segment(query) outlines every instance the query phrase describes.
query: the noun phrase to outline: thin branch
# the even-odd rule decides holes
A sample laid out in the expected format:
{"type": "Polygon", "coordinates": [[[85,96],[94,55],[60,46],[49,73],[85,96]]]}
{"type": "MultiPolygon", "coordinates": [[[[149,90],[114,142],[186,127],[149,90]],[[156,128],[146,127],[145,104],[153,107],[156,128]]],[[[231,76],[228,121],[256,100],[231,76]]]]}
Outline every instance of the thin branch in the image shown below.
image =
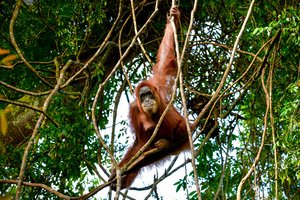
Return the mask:
{"type": "MultiPolygon", "coordinates": [[[[218,123],[217,122],[205,137],[202,142],[198,148],[196,152],[196,156],[198,156],[200,153],[202,149],[206,143],[210,138],[211,136],[218,127],[218,123]]],[[[197,134],[197,137],[193,140],[197,140],[196,139],[200,134],[197,134]]],[[[200,132],[201,133],[202,129],[200,132]]]]}
{"type": "Polygon", "coordinates": [[[168,174],[174,165],[178,157],[176,155],[175,160],[174,158],[168,168],[163,175],[158,178],[156,178],[154,179],[154,183],[147,187],[147,188],[151,190],[149,191],[147,196],[143,199],[145,200],[149,199],[152,195],[154,191],[155,190],[156,190],[158,184],[162,181],[167,177],[168,177],[168,174]]]}
{"type": "MultiPolygon", "coordinates": [[[[258,55],[253,53],[237,49],[236,52],[244,54],[249,55],[256,58],[259,62],[262,62],[263,60],[262,58],[258,57],[258,55]]],[[[201,44],[210,44],[216,46],[217,46],[230,50],[232,50],[232,48],[227,46],[227,45],[217,43],[213,42],[201,42],[201,44]]]]}
{"type": "MultiPolygon", "coordinates": [[[[251,62],[248,67],[242,75],[228,87],[227,87],[219,98],[224,94],[231,88],[237,83],[244,77],[246,76],[246,75],[249,71],[253,65],[258,56],[265,47],[270,43],[272,44],[269,46],[274,46],[272,45],[275,40],[278,36],[278,34],[276,34],[264,44],[261,47],[253,57],[252,61],[251,62]]],[[[249,84],[254,80],[256,79],[254,78],[258,76],[257,75],[256,70],[253,74],[253,75],[245,85],[245,86],[249,84]]],[[[264,56],[264,57],[260,62],[262,63],[259,68],[260,69],[264,67],[263,64],[264,62],[265,64],[266,56],[264,56]]],[[[270,47],[269,47],[267,51],[269,51],[270,47]]]]}
{"type": "Polygon", "coordinates": [[[118,111],[117,113],[118,109],[118,108],[122,94],[122,93],[124,90],[126,86],[126,81],[125,79],[122,83],[122,84],[118,90],[116,95],[114,99],[114,104],[112,120],[112,126],[111,137],[111,141],[110,148],[111,146],[111,151],[114,152],[115,133],[116,122],[118,111]]]}
{"type": "MultiPolygon", "coordinates": [[[[179,47],[178,43],[177,32],[174,20],[174,17],[171,18],[171,23],[173,30],[174,34],[175,44],[176,56],[179,74],[180,90],[181,96],[184,112],[184,116],[186,124],[189,142],[190,146],[191,156],[192,165],[193,169],[196,188],[198,199],[201,200],[201,188],[200,188],[198,176],[197,169],[195,161],[195,154],[193,141],[192,137],[192,133],[190,125],[188,118],[188,114],[187,110],[186,99],[184,94],[183,81],[183,76],[181,70],[182,63],[183,59],[183,55],[180,56],[179,47]]],[[[194,15],[196,11],[197,5],[197,0],[195,0],[193,9],[192,9],[191,13],[189,30],[186,36],[186,42],[185,44],[186,46],[194,19],[194,15]]],[[[172,2],[172,6],[175,6],[175,1],[173,0],[172,2]]],[[[182,55],[185,51],[185,47],[184,49],[182,55]]]]}
{"type": "MultiPolygon", "coordinates": [[[[124,80],[118,91],[117,90],[117,94],[115,98],[115,102],[113,112],[113,117],[112,130],[111,137],[112,135],[111,142],[111,151],[114,152],[114,145],[115,129],[117,115],[117,111],[122,92],[124,89],[126,85],[126,83],[124,80]]],[[[121,16],[122,10],[122,0],[120,0],[119,3],[118,16],[121,16]]],[[[121,45],[118,46],[121,48],[121,45]]]]}
{"type": "Polygon", "coordinates": [[[235,53],[240,39],[244,30],[248,20],[251,14],[252,10],[255,0],[252,0],[251,4],[250,5],[245,19],[238,35],[234,44],[234,45],[230,58],[230,60],[225,71],[220,83],[215,93],[209,101],[204,107],[198,116],[194,123],[194,124],[198,124],[208,109],[217,98],[220,92],[224,85],[228,75],[230,71],[231,66],[233,62],[235,53]]]}
{"type": "MultiPolygon", "coordinates": [[[[213,112],[216,105],[220,100],[223,97],[230,95],[231,93],[230,93],[226,94],[226,92],[242,79],[249,71],[253,65],[258,55],[272,39],[271,39],[263,45],[254,56],[251,63],[249,65],[245,72],[235,81],[226,88],[217,98],[211,107],[208,116],[205,121],[203,128],[200,131],[195,138],[195,139],[199,137],[201,133],[205,128],[206,124],[212,113],[213,112]]],[[[231,104],[231,106],[226,113],[227,114],[220,114],[219,117],[222,118],[223,118],[229,114],[231,110],[233,110],[236,105],[239,101],[246,93],[247,90],[246,90],[255,79],[257,71],[254,72],[254,73],[246,84],[238,90],[233,92],[232,93],[236,93],[242,90],[244,90],[242,92],[233,104],[231,104]]],[[[210,134],[207,134],[204,140],[201,145],[206,142],[209,138],[210,134]]],[[[198,153],[200,153],[199,151],[198,149],[198,153]]]]}
{"type": "Polygon", "coordinates": [[[90,161],[83,155],[81,156],[83,160],[86,164],[88,166],[92,169],[101,181],[105,182],[105,179],[103,178],[98,170],[94,164],[90,161]]]}
{"type": "Polygon", "coordinates": [[[256,166],[260,158],[261,153],[264,146],[264,142],[266,134],[267,127],[268,115],[270,107],[270,99],[269,94],[265,85],[264,81],[265,67],[262,72],[261,80],[262,82],[262,86],[265,93],[266,101],[266,108],[264,120],[264,130],[262,136],[262,141],[259,149],[254,161],[252,165],[245,176],[242,179],[239,184],[237,191],[237,200],[241,200],[241,193],[244,182],[247,180],[255,169],[256,166]]]}
{"type": "MultiPolygon", "coordinates": [[[[22,188],[22,184],[27,163],[28,155],[36,136],[39,128],[41,125],[45,117],[45,116],[42,112],[36,124],[32,134],[30,140],[29,140],[23,155],[21,167],[19,175],[18,183],[16,193],[16,200],[19,200],[22,188]]],[[[62,83],[66,69],[70,66],[71,62],[72,61],[68,61],[64,67],[62,69],[58,81],[57,79],[57,83],[53,90],[46,99],[43,106],[43,111],[45,114],[52,98],[57,92],[62,84],[62,83]]]]}
{"type": "Polygon", "coordinates": [[[26,90],[20,89],[11,85],[8,84],[0,80],[0,85],[2,85],[8,88],[16,91],[17,92],[33,96],[41,96],[46,95],[52,92],[51,91],[51,90],[44,92],[37,93],[35,92],[31,92],[26,90]]]}
{"type": "Polygon", "coordinates": [[[86,194],[78,197],[70,197],[71,200],[82,200],[87,199],[92,196],[94,195],[104,188],[110,185],[111,183],[112,182],[107,182],[103,184],[102,184],[95,188],[93,190],[86,194]]]}
{"type": "MultiPolygon", "coordinates": [[[[121,58],[122,56],[122,47],[121,43],[122,39],[122,33],[124,28],[128,21],[129,21],[130,17],[128,17],[123,24],[120,30],[118,36],[119,34],[118,40],[119,46],[118,44],[119,50],[119,54],[121,58]]],[[[126,71],[125,67],[123,63],[123,61],[120,63],[124,74],[126,80],[129,86],[129,89],[131,94],[134,95],[134,91],[132,86],[128,77],[128,73],[126,71]]]]}
{"type": "MultiPolygon", "coordinates": [[[[273,77],[273,75],[275,62],[273,62],[270,67],[269,76],[269,93],[270,115],[271,126],[273,147],[274,154],[274,158],[275,170],[274,168],[275,174],[275,199],[278,200],[278,171],[277,154],[277,148],[276,141],[275,130],[274,123],[275,125],[273,113],[272,98],[273,77]]],[[[279,51],[274,51],[273,56],[274,54],[274,58],[276,57],[276,53],[279,51]]]]}
{"type": "Polygon", "coordinates": [[[16,105],[18,106],[27,108],[41,113],[42,114],[44,114],[55,126],[59,127],[59,124],[52,119],[44,110],[42,110],[38,107],[32,106],[22,102],[14,101],[3,99],[0,98],[0,103],[1,101],[3,102],[7,102],[5,103],[16,105]]]}
{"type": "MultiPolygon", "coordinates": [[[[134,27],[135,34],[137,34],[137,32],[138,34],[137,27],[135,12],[134,4],[133,0],[130,0],[131,4],[132,15],[134,27]]],[[[147,53],[139,37],[137,37],[137,40],[142,51],[144,55],[147,59],[150,64],[153,65],[153,63],[147,53]]]]}
{"type": "MultiPolygon", "coordinates": [[[[117,163],[112,154],[109,148],[105,143],[105,142],[100,133],[98,125],[95,114],[96,107],[98,99],[102,89],[102,84],[100,84],[100,85],[94,99],[92,107],[92,117],[93,125],[100,143],[105,149],[111,158],[112,162],[113,162],[114,166],[117,166],[117,163]]],[[[92,61],[97,57],[106,45],[108,41],[111,36],[113,31],[119,20],[121,16],[122,6],[122,0],[120,0],[119,4],[118,15],[112,27],[104,40],[100,46],[97,51],[88,61],[83,67],[82,69],[77,72],[74,76],[70,78],[67,82],[70,81],[70,82],[86,68],[87,68],[92,61]]],[[[109,79],[111,75],[115,72],[117,67],[114,67],[114,68],[103,83],[103,86],[109,79]]],[[[99,190],[94,190],[83,196],[88,196],[93,195],[94,191],[96,194],[99,190]]],[[[98,189],[101,189],[101,187],[98,187],[98,189]]],[[[110,185],[107,183],[106,183],[106,184],[110,185]]]]}
{"type": "MultiPolygon", "coordinates": [[[[68,200],[70,199],[70,197],[59,192],[48,186],[44,184],[38,183],[22,182],[22,185],[32,187],[40,188],[44,189],[49,192],[55,195],[60,198],[68,200]]],[[[4,184],[8,183],[6,184],[18,184],[18,180],[0,180],[0,183],[4,184]]]]}
{"type": "Polygon", "coordinates": [[[15,66],[13,65],[8,65],[10,66],[6,65],[0,65],[0,67],[8,69],[11,69],[15,66]]]}
{"type": "MultiPolygon", "coordinates": [[[[218,198],[218,196],[223,185],[226,169],[229,155],[229,152],[231,148],[231,138],[233,131],[234,130],[236,126],[234,126],[231,131],[227,138],[227,146],[228,144],[227,149],[225,155],[225,161],[221,163],[223,164],[222,168],[221,175],[217,191],[216,192],[214,198],[214,200],[217,200],[218,198]]],[[[220,155],[222,155],[222,147],[220,144],[220,155]]],[[[221,156],[222,160],[223,161],[223,156],[221,156]]]]}
{"type": "MultiPolygon", "coordinates": [[[[116,120],[118,112],[117,112],[119,104],[120,99],[123,91],[126,86],[127,80],[124,80],[122,84],[117,92],[117,95],[115,96],[115,100],[113,112],[112,130],[111,137],[111,145],[110,143],[112,153],[114,153],[114,144],[115,134],[115,130],[116,120]]],[[[137,67],[133,73],[134,75],[135,73],[138,69],[137,67]]],[[[115,169],[117,169],[117,167],[115,164],[115,169]]]]}

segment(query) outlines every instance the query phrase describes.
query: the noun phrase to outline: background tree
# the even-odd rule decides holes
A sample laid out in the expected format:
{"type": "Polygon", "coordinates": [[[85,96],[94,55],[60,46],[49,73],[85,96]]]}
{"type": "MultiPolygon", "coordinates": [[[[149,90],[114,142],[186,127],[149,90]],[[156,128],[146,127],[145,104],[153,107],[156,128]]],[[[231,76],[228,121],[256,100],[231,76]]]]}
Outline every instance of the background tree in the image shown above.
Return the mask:
{"type": "MultiPolygon", "coordinates": [[[[24,199],[89,198],[106,187],[110,169],[123,154],[131,134],[127,127],[127,121],[117,121],[123,109],[119,107],[121,96],[130,103],[134,86],[149,75],[164,30],[166,17],[172,1],[107,1],[103,0],[97,1],[27,1],[17,0],[16,2],[4,1],[0,3],[0,124],[0,194],[24,199]]],[[[190,119],[200,120],[198,130],[193,133],[196,170],[201,192],[197,194],[192,170],[174,181],[177,191],[185,190],[189,199],[198,199],[200,194],[203,199],[228,199],[239,198],[239,194],[246,199],[298,199],[300,194],[300,146],[300,115],[299,106],[300,98],[299,27],[300,11],[298,1],[255,1],[250,17],[239,41],[232,65],[228,65],[233,46],[245,20],[251,1],[198,1],[194,17],[191,13],[195,2],[183,1],[178,2],[181,12],[181,28],[178,34],[179,46],[182,51],[191,19],[193,23],[182,64],[183,87],[190,119]],[[229,72],[219,93],[215,94],[228,67],[229,72]]],[[[149,186],[141,186],[135,189],[148,191],[155,199],[163,198],[156,189],[164,186],[163,179],[178,169],[166,164],[166,171],[149,186]]],[[[181,112],[185,105],[178,91],[175,104],[181,112]]],[[[190,166],[188,157],[184,163],[176,163],[178,167],[190,166]]],[[[120,193],[130,198],[130,193],[120,193]]],[[[113,195],[108,191],[107,200],[113,195]]]]}

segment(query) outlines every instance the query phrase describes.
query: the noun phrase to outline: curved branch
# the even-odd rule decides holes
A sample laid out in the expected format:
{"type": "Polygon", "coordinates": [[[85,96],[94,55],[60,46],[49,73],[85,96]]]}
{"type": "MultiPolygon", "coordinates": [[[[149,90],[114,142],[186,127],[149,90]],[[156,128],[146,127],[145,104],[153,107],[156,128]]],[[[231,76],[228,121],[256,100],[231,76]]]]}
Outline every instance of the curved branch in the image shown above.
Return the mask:
{"type": "MultiPolygon", "coordinates": [[[[16,193],[16,200],[19,200],[22,188],[22,184],[26,167],[27,163],[28,155],[33,143],[38,131],[38,130],[42,123],[45,117],[45,116],[42,112],[36,124],[30,139],[26,147],[23,155],[21,167],[19,175],[18,183],[16,193]]],[[[57,81],[57,83],[53,90],[46,99],[43,106],[43,112],[46,112],[52,98],[58,91],[62,83],[64,76],[64,74],[68,67],[70,66],[71,62],[72,61],[68,61],[66,65],[62,68],[59,78],[57,81]]]]}
{"type": "Polygon", "coordinates": [[[219,85],[215,93],[209,101],[204,107],[197,117],[194,123],[195,125],[199,123],[199,122],[202,118],[208,109],[217,98],[218,97],[220,92],[224,85],[228,75],[230,71],[231,66],[233,62],[235,53],[236,52],[239,41],[244,30],[248,20],[251,14],[252,10],[255,0],[252,0],[251,4],[250,5],[245,19],[238,35],[234,44],[230,58],[229,62],[223,76],[219,85]]]}
{"type": "MultiPolygon", "coordinates": [[[[259,62],[262,62],[263,60],[262,58],[258,57],[258,55],[253,53],[237,49],[236,52],[238,52],[244,54],[249,55],[256,58],[259,62]]],[[[234,49],[223,44],[221,44],[214,42],[201,42],[201,44],[210,44],[212,45],[221,47],[229,50],[233,50],[234,49]]]]}
{"type": "MultiPolygon", "coordinates": [[[[95,116],[95,112],[98,99],[101,92],[104,86],[113,75],[116,71],[120,64],[123,60],[126,57],[133,46],[134,45],[137,38],[144,30],[156,14],[158,11],[158,0],[156,0],[155,10],[153,12],[146,22],[136,35],[135,35],[126,51],[124,53],[115,66],[111,72],[103,82],[99,85],[98,90],[96,93],[92,108],[92,119],[97,136],[101,143],[109,153],[111,157],[113,162],[115,165],[117,164],[115,160],[111,154],[100,133],[97,125],[97,121],[95,116]]],[[[137,155],[133,158],[132,158],[131,162],[126,163],[129,165],[132,164],[133,160],[134,160],[139,156],[143,153],[142,152],[147,148],[141,148],[141,149],[137,155]]],[[[149,143],[150,144],[145,144],[147,145],[151,144],[149,143]]]]}
{"type": "MultiPolygon", "coordinates": [[[[174,21],[174,19],[171,20],[172,27],[174,32],[175,45],[177,62],[178,66],[179,75],[180,87],[180,91],[184,112],[184,116],[186,123],[187,130],[190,147],[191,155],[191,160],[193,169],[194,177],[198,199],[201,200],[201,189],[199,184],[199,180],[195,160],[196,156],[195,153],[193,140],[192,136],[192,132],[188,118],[187,106],[186,99],[184,94],[183,81],[183,77],[181,69],[182,62],[184,57],[184,55],[188,40],[192,27],[194,19],[194,15],[196,11],[197,7],[197,0],[194,1],[194,6],[191,12],[190,22],[188,31],[182,53],[182,55],[180,56],[177,36],[176,29],[174,21]]],[[[194,126],[193,126],[191,127],[196,127],[194,126]]]]}
{"type": "Polygon", "coordinates": [[[267,124],[268,119],[268,115],[270,107],[270,97],[267,89],[264,82],[264,79],[265,67],[262,72],[261,80],[262,82],[262,86],[265,93],[266,101],[266,108],[264,120],[264,130],[262,136],[262,141],[259,149],[254,161],[252,165],[245,176],[243,177],[238,186],[237,191],[237,198],[235,199],[240,200],[241,198],[241,191],[244,183],[250,176],[255,169],[256,166],[260,158],[261,153],[264,146],[264,144],[266,133],[268,122],[267,124]]]}
{"type": "Polygon", "coordinates": [[[22,0],[18,0],[14,10],[12,18],[11,17],[9,28],[9,32],[12,44],[16,50],[21,59],[30,70],[44,83],[52,88],[54,87],[49,83],[38,73],[34,67],[32,67],[30,63],[26,60],[17,43],[14,34],[14,25],[20,10],[20,8],[22,4],[22,0]]]}
{"type": "MultiPolygon", "coordinates": [[[[137,34],[138,33],[137,28],[136,18],[135,13],[134,3],[133,0],[130,0],[131,4],[132,15],[134,27],[135,34],[137,34]]],[[[139,37],[137,37],[137,40],[142,51],[144,55],[147,59],[150,64],[153,65],[153,63],[150,58],[145,49],[139,37]]]]}
{"type": "MultiPolygon", "coordinates": [[[[22,182],[22,185],[31,187],[35,187],[44,189],[49,192],[55,195],[60,198],[68,200],[69,198],[70,200],[70,196],[65,195],[44,184],[38,183],[22,182]]],[[[18,180],[0,180],[0,183],[5,184],[18,184],[18,180]]]]}

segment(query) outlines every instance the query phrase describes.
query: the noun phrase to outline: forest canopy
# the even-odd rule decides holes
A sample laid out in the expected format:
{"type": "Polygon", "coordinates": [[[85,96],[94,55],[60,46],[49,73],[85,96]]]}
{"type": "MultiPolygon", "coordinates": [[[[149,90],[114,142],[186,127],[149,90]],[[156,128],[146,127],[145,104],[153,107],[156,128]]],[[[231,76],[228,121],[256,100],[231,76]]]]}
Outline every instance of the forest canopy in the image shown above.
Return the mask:
{"type": "Polygon", "coordinates": [[[172,197],[177,194],[189,199],[300,199],[300,35],[300,1],[268,0],[232,0],[176,1],[182,16],[177,35],[179,52],[176,56],[180,58],[177,89],[173,103],[180,113],[186,113],[189,120],[198,122],[197,128],[192,134],[192,150],[170,158],[165,164],[151,169],[145,168],[143,172],[149,176],[147,181],[136,180],[129,190],[110,191],[108,178],[132,142],[133,135],[128,123],[127,108],[134,97],[133,91],[139,82],[151,76],[151,69],[156,60],[157,51],[163,35],[167,17],[172,4],[170,0],[125,0],[115,1],[99,0],[73,1],[17,0],[15,1],[0,1],[0,198],[14,199],[122,199],[168,199],[162,188],[172,188],[172,197]]]}

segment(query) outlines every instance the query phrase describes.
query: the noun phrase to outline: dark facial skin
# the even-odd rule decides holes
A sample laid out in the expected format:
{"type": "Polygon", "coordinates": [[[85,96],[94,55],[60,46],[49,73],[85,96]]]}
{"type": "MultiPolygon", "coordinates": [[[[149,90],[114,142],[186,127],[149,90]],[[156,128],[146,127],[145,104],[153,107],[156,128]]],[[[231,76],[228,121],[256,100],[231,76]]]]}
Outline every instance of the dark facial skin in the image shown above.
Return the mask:
{"type": "Polygon", "coordinates": [[[149,117],[150,115],[150,117],[157,112],[158,106],[154,96],[151,91],[149,87],[147,86],[143,86],[145,87],[140,88],[139,93],[139,95],[142,107],[144,111],[145,112],[146,112],[149,117]]]}

